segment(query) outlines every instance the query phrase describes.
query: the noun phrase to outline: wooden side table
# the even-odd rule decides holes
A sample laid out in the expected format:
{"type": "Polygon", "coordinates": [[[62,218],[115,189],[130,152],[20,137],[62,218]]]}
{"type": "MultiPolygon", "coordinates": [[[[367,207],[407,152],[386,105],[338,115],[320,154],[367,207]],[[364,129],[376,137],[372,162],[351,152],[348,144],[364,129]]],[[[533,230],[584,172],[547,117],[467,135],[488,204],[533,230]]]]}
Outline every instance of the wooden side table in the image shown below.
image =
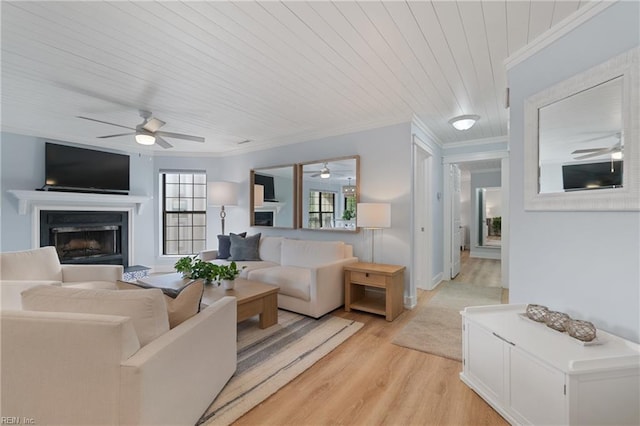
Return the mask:
{"type": "Polygon", "coordinates": [[[404,285],[404,266],[359,262],[355,262],[344,267],[345,292],[345,309],[348,313],[353,309],[368,312],[385,316],[387,321],[393,321],[404,309],[403,305],[404,285]],[[382,292],[366,291],[368,287],[382,289],[382,292]]]}

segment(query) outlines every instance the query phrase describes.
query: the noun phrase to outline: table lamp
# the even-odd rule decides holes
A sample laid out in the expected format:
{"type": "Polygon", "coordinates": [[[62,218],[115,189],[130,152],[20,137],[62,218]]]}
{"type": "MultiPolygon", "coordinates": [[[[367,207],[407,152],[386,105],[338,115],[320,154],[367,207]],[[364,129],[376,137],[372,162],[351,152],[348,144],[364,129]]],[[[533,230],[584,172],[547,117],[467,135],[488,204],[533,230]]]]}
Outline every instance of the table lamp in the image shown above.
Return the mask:
{"type": "Polygon", "coordinates": [[[212,206],[220,206],[221,208],[220,214],[221,222],[221,234],[225,235],[225,216],[226,218],[225,206],[233,206],[237,205],[238,194],[237,183],[233,182],[219,181],[221,182],[208,182],[207,186],[208,194],[208,204],[212,206]]]}
{"type": "Polygon", "coordinates": [[[358,203],[356,213],[356,226],[371,230],[371,262],[375,262],[374,248],[375,230],[377,229],[390,228],[391,224],[391,205],[388,203],[358,203]]]}

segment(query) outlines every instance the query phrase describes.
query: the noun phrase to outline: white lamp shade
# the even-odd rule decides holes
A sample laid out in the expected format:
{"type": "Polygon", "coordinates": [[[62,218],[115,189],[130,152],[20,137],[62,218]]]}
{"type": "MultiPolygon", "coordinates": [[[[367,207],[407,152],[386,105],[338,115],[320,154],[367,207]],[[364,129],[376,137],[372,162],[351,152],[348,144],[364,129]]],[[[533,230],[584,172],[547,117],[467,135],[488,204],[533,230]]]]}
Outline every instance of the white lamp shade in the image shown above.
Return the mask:
{"type": "Polygon", "coordinates": [[[254,207],[262,207],[264,204],[264,186],[262,185],[255,184],[254,187],[254,207]]]}
{"type": "Polygon", "coordinates": [[[356,222],[358,227],[373,229],[378,228],[389,228],[391,225],[391,205],[388,203],[358,203],[356,213],[356,222]]]}
{"type": "Polygon", "coordinates": [[[237,187],[237,183],[221,181],[222,182],[208,182],[207,186],[208,192],[208,204],[215,206],[232,206],[237,205],[238,194],[237,187]]]}

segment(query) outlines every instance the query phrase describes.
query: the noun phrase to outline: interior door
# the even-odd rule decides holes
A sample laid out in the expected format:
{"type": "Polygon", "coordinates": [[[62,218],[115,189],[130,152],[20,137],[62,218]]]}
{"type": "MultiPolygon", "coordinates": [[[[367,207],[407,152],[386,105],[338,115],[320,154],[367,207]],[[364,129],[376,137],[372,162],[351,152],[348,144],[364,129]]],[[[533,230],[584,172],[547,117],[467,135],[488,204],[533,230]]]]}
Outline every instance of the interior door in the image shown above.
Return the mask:
{"type": "Polygon", "coordinates": [[[461,175],[459,167],[453,163],[450,167],[450,182],[452,183],[451,200],[452,206],[451,210],[452,214],[452,225],[451,260],[451,269],[450,278],[454,278],[459,274],[461,266],[462,227],[461,226],[461,205],[460,201],[461,193],[461,175]]]}

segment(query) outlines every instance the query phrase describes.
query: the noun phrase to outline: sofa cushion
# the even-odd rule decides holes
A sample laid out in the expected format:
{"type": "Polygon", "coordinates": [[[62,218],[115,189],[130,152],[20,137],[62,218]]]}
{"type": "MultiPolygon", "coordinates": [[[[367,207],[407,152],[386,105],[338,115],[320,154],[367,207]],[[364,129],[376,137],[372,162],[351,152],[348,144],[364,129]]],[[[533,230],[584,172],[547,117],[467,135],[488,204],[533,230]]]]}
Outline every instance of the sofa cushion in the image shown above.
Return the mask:
{"type": "Polygon", "coordinates": [[[312,270],[307,268],[290,266],[276,266],[269,268],[264,268],[252,271],[248,275],[249,279],[279,286],[279,293],[306,301],[310,301],[311,274],[312,270]]]}
{"type": "Polygon", "coordinates": [[[49,246],[25,251],[0,253],[0,275],[2,280],[35,280],[62,281],[62,270],[55,247],[49,246]]]}
{"type": "Polygon", "coordinates": [[[285,266],[314,267],[328,263],[334,262],[344,258],[344,243],[340,241],[323,241],[295,240],[285,238],[282,242],[282,255],[281,264],[285,266]]]}
{"type": "Polygon", "coordinates": [[[260,260],[258,247],[260,242],[261,232],[254,235],[248,236],[244,238],[238,235],[232,234],[230,236],[231,245],[230,248],[230,256],[227,260],[234,261],[256,261],[260,260]]]}
{"type": "MultiPolygon", "coordinates": [[[[187,319],[197,314],[200,310],[200,305],[204,289],[204,282],[201,280],[195,280],[182,288],[178,294],[174,297],[164,294],[165,301],[167,308],[169,323],[171,329],[175,327],[187,319]]],[[[132,282],[118,281],[116,284],[118,289],[123,290],[152,290],[143,285],[132,282]]]]}
{"type": "Polygon", "coordinates": [[[218,248],[217,259],[226,259],[230,257],[230,245],[231,247],[230,235],[237,235],[241,237],[246,237],[246,232],[242,232],[244,233],[225,235],[217,235],[218,241],[218,248]]]}
{"type": "Polygon", "coordinates": [[[131,318],[141,346],[145,345],[169,330],[169,323],[166,305],[162,291],[158,289],[124,292],[102,289],[81,289],[65,287],[49,286],[44,285],[25,290],[22,294],[22,305],[24,310],[55,312],[69,312],[126,316],[131,318]]]}
{"type": "MultiPolygon", "coordinates": [[[[276,266],[281,266],[277,263],[266,261],[236,261],[237,268],[241,270],[240,273],[239,278],[248,278],[248,273],[254,270],[276,266]]],[[[231,263],[230,261],[219,259],[215,259],[210,261],[211,263],[227,265],[231,263]]]]}
{"type": "Polygon", "coordinates": [[[279,264],[281,263],[281,248],[283,237],[276,237],[266,236],[261,239],[259,246],[259,256],[261,260],[267,261],[279,264]]]}

